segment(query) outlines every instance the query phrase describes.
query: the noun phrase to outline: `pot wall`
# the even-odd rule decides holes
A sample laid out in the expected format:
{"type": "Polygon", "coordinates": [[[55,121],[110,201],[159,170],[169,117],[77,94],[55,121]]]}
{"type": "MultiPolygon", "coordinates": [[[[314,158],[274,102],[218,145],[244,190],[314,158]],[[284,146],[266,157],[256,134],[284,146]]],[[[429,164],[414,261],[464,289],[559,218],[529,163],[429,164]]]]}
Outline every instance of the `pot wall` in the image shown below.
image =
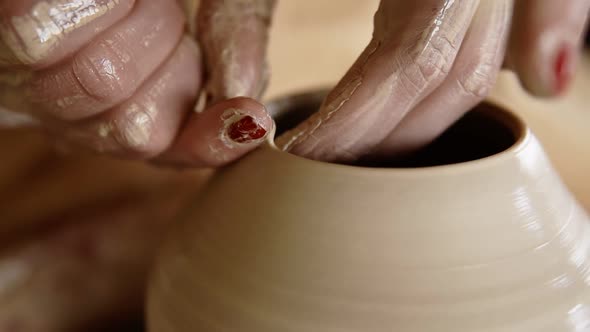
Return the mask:
{"type": "Polygon", "coordinates": [[[557,176],[534,135],[523,128],[518,143],[505,152],[480,160],[453,165],[413,169],[378,169],[327,164],[304,159],[279,151],[273,147],[272,142],[215,176],[163,250],[151,284],[148,308],[150,330],[154,332],[215,331],[273,332],[280,331],[398,331],[402,332],[447,331],[531,332],[582,331],[590,327],[590,289],[588,285],[590,231],[587,217],[557,176]]]}

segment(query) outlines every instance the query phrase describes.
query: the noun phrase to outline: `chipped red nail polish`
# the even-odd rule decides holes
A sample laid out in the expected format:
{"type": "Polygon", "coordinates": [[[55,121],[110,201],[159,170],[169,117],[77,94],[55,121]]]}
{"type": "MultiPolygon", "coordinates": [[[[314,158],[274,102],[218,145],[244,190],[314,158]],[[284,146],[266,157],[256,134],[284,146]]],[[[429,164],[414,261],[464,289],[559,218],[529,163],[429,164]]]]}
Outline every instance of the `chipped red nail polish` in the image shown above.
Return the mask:
{"type": "Polygon", "coordinates": [[[555,90],[558,94],[562,94],[567,88],[570,82],[572,77],[573,65],[572,52],[570,48],[566,46],[560,48],[554,61],[555,86],[555,90]]]}
{"type": "Polygon", "coordinates": [[[267,134],[267,130],[258,124],[254,118],[250,116],[246,115],[237,121],[231,124],[227,129],[227,136],[235,142],[240,143],[248,143],[263,138],[267,134]]]}

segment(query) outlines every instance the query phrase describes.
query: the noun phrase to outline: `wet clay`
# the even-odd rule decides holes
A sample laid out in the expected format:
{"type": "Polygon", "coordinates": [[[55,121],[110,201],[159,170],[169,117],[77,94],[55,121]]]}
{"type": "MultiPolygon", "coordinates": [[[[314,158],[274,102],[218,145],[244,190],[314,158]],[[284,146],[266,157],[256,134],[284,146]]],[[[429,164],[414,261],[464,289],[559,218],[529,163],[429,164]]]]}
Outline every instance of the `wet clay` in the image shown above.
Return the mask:
{"type": "MultiPolygon", "coordinates": [[[[586,281],[590,262],[590,220],[556,174],[537,139],[519,117],[490,103],[461,120],[448,134],[452,139],[415,164],[395,168],[345,165],[315,161],[279,150],[270,138],[267,144],[214,176],[163,247],[150,282],[147,308],[149,329],[157,332],[212,331],[274,332],[278,331],[453,332],[487,331],[492,332],[572,332],[584,330],[590,316],[590,287],[586,281]],[[442,149],[452,158],[440,159],[442,149]]],[[[283,112],[270,104],[271,113],[283,119],[305,118],[285,115],[298,109],[307,115],[320,105],[303,101],[283,112]]],[[[285,121],[277,120],[278,132],[284,132],[285,121]]]]}

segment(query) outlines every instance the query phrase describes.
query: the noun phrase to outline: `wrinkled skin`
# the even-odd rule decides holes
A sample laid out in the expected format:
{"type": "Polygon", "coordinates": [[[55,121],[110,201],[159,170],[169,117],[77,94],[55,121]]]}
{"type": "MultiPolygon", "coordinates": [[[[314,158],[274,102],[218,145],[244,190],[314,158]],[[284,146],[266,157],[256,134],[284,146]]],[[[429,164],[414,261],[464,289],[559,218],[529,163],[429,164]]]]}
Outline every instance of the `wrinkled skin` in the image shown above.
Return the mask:
{"type": "Polygon", "coordinates": [[[219,166],[236,159],[262,142],[264,137],[257,137],[247,142],[235,142],[224,138],[228,124],[225,112],[229,110],[239,115],[233,119],[249,116],[268,133],[274,125],[261,104],[252,99],[235,97],[259,97],[264,89],[267,76],[265,57],[268,29],[274,4],[273,0],[237,1],[207,0],[201,2],[198,17],[194,12],[197,2],[176,0],[0,0],[0,104],[11,112],[0,116],[0,125],[13,125],[18,114],[18,124],[39,124],[56,138],[68,144],[122,157],[153,160],[162,163],[196,166],[219,166]],[[186,16],[196,19],[187,26],[186,16]],[[190,33],[189,27],[197,30],[196,36],[190,33]],[[194,113],[195,107],[201,114],[194,113]]]}
{"type": "MultiPolygon", "coordinates": [[[[68,152],[80,147],[107,155],[194,167],[218,166],[235,160],[260,144],[260,138],[246,144],[228,144],[220,135],[228,124],[223,114],[230,108],[252,117],[268,130],[273,126],[262,105],[252,99],[260,96],[266,85],[265,49],[273,1],[202,0],[199,12],[194,1],[154,0],[87,0],[107,7],[104,13],[90,15],[79,8],[78,18],[63,21],[63,36],[44,35],[44,44],[37,39],[15,38],[14,31],[32,31],[26,17],[41,0],[0,0],[0,103],[7,111],[0,113],[0,127],[33,127],[37,129],[2,130],[0,144],[11,150],[17,140],[24,148],[13,154],[10,163],[0,163],[0,280],[0,332],[54,332],[84,328],[88,323],[141,311],[142,287],[155,251],[170,224],[207,177],[207,173],[183,173],[154,169],[142,163],[121,161],[71,152],[66,158],[47,148],[39,128],[68,152]]],[[[428,143],[463,113],[486,96],[502,64],[516,71],[527,90],[538,96],[550,96],[562,93],[566,84],[555,78],[556,55],[565,47],[570,55],[564,74],[573,71],[578,41],[587,17],[589,1],[463,0],[426,0],[414,4],[408,1],[383,1],[375,17],[375,33],[366,50],[326,100],[318,114],[279,139],[279,144],[290,151],[313,159],[349,162],[360,158],[406,153],[428,143]]],[[[66,0],[46,2],[66,4],[66,0]]]]}
{"type": "Polygon", "coordinates": [[[530,93],[539,96],[556,96],[564,93],[573,74],[590,8],[590,0],[557,1],[511,0],[425,0],[421,1],[382,1],[374,19],[374,35],[368,46],[323,104],[320,111],[305,122],[281,137],[277,143],[285,150],[313,159],[328,161],[353,162],[361,158],[379,158],[405,155],[429,143],[462,115],[489,93],[503,64],[514,70],[530,93]]]}
{"type": "MultiPolygon", "coordinates": [[[[103,153],[191,166],[219,166],[237,159],[260,144],[264,137],[253,137],[245,143],[228,140],[225,136],[231,122],[249,115],[267,134],[274,125],[262,105],[249,98],[260,98],[268,78],[265,57],[268,31],[274,6],[274,0],[204,0],[199,2],[194,0],[37,0],[18,1],[1,0],[0,5],[0,85],[0,104],[22,116],[17,121],[39,123],[59,139],[103,153]],[[67,10],[64,4],[78,4],[67,10]],[[195,107],[201,114],[190,114],[195,107]]],[[[346,162],[366,157],[408,153],[430,142],[466,111],[486,96],[503,64],[517,72],[524,86],[536,96],[554,96],[564,93],[573,74],[590,6],[590,0],[548,1],[520,0],[428,0],[417,2],[383,0],[375,16],[373,39],[327,99],[318,114],[280,138],[277,143],[285,150],[313,159],[346,162]]]]}

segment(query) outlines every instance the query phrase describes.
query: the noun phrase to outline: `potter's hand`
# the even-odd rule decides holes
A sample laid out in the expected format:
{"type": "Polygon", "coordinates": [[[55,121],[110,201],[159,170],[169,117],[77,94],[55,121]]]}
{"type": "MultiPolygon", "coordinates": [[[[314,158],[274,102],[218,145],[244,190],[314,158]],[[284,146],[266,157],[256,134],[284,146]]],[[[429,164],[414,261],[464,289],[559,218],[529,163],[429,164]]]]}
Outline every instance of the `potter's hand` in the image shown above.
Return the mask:
{"type": "Polygon", "coordinates": [[[354,65],[327,98],[318,113],[277,140],[278,145],[296,154],[319,160],[349,162],[359,158],[398,155],[417,149],[429,143],[462,115],[486,96],[492,87],[498,72],[504,62],[518,74],[525,87],[533,94],[543,96],[556,95],[564,91],[570,79],[590,6],[590,0],[555,1],[519,0],[457,0],[391,1],[383,0],[375,16],[373,38],[354,65]]]}
{"type": "Polygon", "coordinates": [[[217,166],[235,159],[254,148],[271,128],[272,121],[261,104],[250,98],[234,98],[241,96],[257,98],[264,88],[266,76],[265,55],[269,17],[273,8],[273,0],[237,1],[203,0],[196,15],[196,0],[28,0],[24,1],[0,0],[0,104],[10,111],[0,111],[0,126],[38,124],[63,142],[125,157],[152,159],[157,161],[203,166],[217,166]],[[193,20],[188,26],[198,34],[196,41],[188,35],[181,5],[193,20]],[[207,106],[201,114],[191,114],[198,99],[207,106]]]}

